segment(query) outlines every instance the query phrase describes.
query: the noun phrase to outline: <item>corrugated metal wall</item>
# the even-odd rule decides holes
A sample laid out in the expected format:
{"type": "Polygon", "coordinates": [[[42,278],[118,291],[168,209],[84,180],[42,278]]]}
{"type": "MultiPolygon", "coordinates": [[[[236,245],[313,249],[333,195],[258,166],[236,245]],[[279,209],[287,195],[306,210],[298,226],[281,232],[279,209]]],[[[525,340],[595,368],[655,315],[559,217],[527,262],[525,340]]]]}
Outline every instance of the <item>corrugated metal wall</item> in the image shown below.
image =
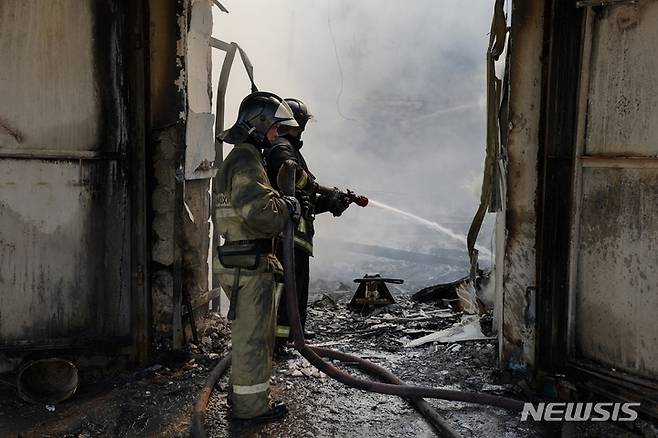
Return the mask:
{"type": "Polygon", "coordinates": [[[0,135],[0,348],[23,343],[44,345],[103,336],[125,336],[130,334],[130,307],[129,210],[125,153],[127,125],[123,95],[119,14],[113,1],[62,0],[49,2],[26,0],[0,3],[0,135]]]}
{"type": "Polygon", "coordinates": [[[658,1],[642,1],[631,5],[609,6],[591,14],[589,22],[591,50],[584,69],[587,82],[587,111],[583,142],[579,155],[576,181],[580,189],[576,204],[572,283],[573,338],[572,353],[576,358],[648,378],[658,378],[658,226],[658,63],[658,1]]]}

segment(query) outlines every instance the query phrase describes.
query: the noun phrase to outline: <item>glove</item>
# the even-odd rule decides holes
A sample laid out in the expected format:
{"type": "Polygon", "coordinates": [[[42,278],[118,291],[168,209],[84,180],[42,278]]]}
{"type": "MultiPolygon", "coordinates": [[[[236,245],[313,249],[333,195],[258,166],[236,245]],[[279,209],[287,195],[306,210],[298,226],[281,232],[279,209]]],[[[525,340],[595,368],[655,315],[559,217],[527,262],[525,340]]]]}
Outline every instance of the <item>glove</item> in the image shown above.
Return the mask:
{"type": "Polygon", "coordinates": [[[290,218],[295,224],[298,223],[301,217],[301,206],[299,201],[293,196],[283,196],[283,199],[287,206],[289,211],[290,218]]]}
{"type": "Polygon", "coordinates": [[[307,219],[312,219],[315,212],[315,208],[314,204],[311,200],[313,195],[307,193],[303,191],[297,191],[296,197],[299,201],[301,205],[301,212],[303,217],[307,219]]]}
{"type": "Polygon", "coordinates": [[[341,216],[344,211],[348,208],[351,202],[350,199],[337,189],[336,188],[334,193],[331,197],[329,210],[335,218],[341,216]]]}
{"type": "Polygon", "coordinates": [[[291,181],[292,187],[289,187],[288,180],[291,173],[295,173],[298,166],[297,163],[291,160],[286,160],[279,169],[277,173],[277,186],[281,191],[285,191],[286,187],[293,191],[295,183],[291,181]]]}

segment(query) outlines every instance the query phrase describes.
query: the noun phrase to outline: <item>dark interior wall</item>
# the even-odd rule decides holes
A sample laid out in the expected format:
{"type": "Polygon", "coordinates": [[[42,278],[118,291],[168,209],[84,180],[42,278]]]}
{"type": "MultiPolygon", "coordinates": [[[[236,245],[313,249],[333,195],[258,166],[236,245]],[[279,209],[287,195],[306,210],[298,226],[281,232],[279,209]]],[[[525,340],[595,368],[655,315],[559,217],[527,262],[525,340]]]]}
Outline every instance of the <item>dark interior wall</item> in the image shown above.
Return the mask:
{"type": "Polygon", "coordinates": [[[159,129],[177,123],[181,120],[181,112],[185,111],[184,79],[183,75],[184,67],[183,49],[177,46],[182,40],[185,29],[185,14],[187,0],[148,0],[150,25],[149,29],[150,75],[150,123],[151,129],[159,129]]]}
{"type": "Polygon", "coordinates": [[[193,293],[207,293],[208,222],[202,219],[209,216],[208,180],[191,181],[185,192],[184,161],[187,106],[186,95],[185,46],[191,0],[112,0],[86,1],[71,0],[44,4],[34,1],[0,3],[0,19],[4,30],[0,39],[0,55],[13,61],[13,68],[3,72],[5,101],[0,103],[0,168],[0,186],[4,186],[0,214],[1,278],[27,279],[24,284],[1,282],[0,301],[3,312],[0,322],[14,328],[0,330],[8,342],[37,338],[42,342],[58,338],[59,345],[78,338],[119,337],[129,344],[131,335],[140,361],[147,360],[153,324],[170,347],[174,328],[181,330],[181,296],[184,282],[193,293]],[[185,194],[197,220],[193,221],[184,208],[185,194]],[[42,303],[36,306],[27,291],[33,291],[42,303]],[[40,323],[26,308],[39,309],[40,323]],[[37,226],[28,223],[32,213],[37,226]],[[29,275],[15,275],[19,268],[29,275]],[[55,204],[39,203],[41,198],[55,204]]]}

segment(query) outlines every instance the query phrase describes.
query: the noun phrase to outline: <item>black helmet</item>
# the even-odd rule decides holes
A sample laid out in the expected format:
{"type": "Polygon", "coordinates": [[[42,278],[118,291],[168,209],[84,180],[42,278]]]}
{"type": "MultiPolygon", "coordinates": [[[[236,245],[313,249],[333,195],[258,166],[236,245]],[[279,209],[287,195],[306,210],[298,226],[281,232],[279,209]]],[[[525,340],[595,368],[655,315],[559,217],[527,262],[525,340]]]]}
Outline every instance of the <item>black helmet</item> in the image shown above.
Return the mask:
{"type": "Polygon", "coordinates": [[[264,144],[266,133],[276,123],[290,127],[297,127],[299,126],[289,105],[280,97],[272,93],[259,91],[251,94],[244,98],[240,105],[236,122],[229,130],[220,133],[218,137],[223,141],[234,144],[244,141],[251,137],[255,140],[257,144],[264,144]]]}
{"type": "Polygon", "coordinates": [[[288,104],[292,110],[295,119],[299,125],[300,130],[303,131],[307,123],[313,116],[309,112],[308,108],[306,104],[300,100],[295,98],[286,98],[285,100],[288,104]]]}

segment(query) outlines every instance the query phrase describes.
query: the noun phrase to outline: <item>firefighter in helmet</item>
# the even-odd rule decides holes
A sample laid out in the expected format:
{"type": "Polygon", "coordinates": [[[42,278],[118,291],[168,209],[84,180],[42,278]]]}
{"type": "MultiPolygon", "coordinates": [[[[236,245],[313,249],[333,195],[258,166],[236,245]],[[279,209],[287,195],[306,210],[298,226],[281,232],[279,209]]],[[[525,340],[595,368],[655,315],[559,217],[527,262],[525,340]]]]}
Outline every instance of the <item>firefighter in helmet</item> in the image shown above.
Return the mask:
{"type": "Polygon", "coordinates": [[[265,422],[283,417],[288,410],[283,403],[269,404],[269,381],[271,375],[275,320],[275,290],[282,273],[282,267],[274,253],[273,238],[281,233],[289,221],[297,221],[300,216],[300,205],[296,198],[283,196],[272,188],[264,167],[262,151],[270,148],[281,127],[294,128],[298,126],[291,109],[284,100],[272,93],[258,92],[249,95],[241,103],[237,120],[234,126],[219,135],[220,140],[236,145],[219,166],[216,178],[215,225],[226,243],[218,247],[218,257],[216,269],[222,288],[231,298],[229,314],[231,320],[232,361],[230,401],[232,419],[265,422]]]}
{"type": "MultiPolygon", "coordinates": [[[[309,287],[309,261],[313,253],[314,219],[316,214],[330,212],[335,216],[340,216],[350,204],[350,200],[342,195],[336,190],[332,190],[330,195],[319,193],[319,187],[315,177],[311,172],[301,152],[303,142],[301,137],[308,122],[312,117],[306,104],[299,99],[287,98],[285,100],[291,108],[298,126],[284,126],[279,129],[281,136],[275,140],[272,146],[265,151],[266,167],[270,182],[275,189],[280,189],[277,185],[277,176],[283,164],[288,160],[297,163],[295,195],[301,206],[301,217],[297,225],[294,239],[295,247],[295,272],[299,311],[303,328],[306,322],[309,287]]],[[[277,353],[284,353],[286,343],[290,334],[290,325],[286,311],[285,294],[279,300],[277,316],[276,335],[276,347],[277,353]]],[[[312,338],[314,334],[305,330],[305,338],[312,338]]]]}

